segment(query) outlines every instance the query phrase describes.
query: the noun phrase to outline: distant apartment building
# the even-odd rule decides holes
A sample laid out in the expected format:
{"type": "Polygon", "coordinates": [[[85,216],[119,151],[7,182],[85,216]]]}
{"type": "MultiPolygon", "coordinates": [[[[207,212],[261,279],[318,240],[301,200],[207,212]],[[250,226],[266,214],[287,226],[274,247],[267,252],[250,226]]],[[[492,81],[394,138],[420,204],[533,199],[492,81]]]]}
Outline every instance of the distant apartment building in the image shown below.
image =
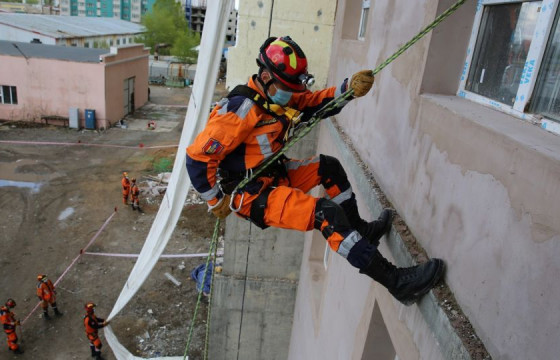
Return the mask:
{"type": "Polygon", "coordinates": [[[31,4],[24,3],[4,2],[0,2],[0,13],[19,13],[38,14],[42,14],[59,15],[59,8],[56,1],[53,5],[31,4]]]}
{"type": "Polygon", "coordinates": [[[60,0],[60,15],[84,17],[96,17],[115,18],[133,22],[140,23],[143,15],[151,10],[156,0],[60,0]]]}
{"type": "Polygon", "coordinates": [[[44,44],[96,48],[107,48],[114,46],[126,45],[134,43],[134,39],[145,31],[144,27],[138,24],[113,18],[82,18],[71,16],[65,16],[0,13],[0,40],[27,42],[35,42],[44,44]]]}
{"type": "MultiPolygon", "coordinates": [[[[190,28],[194,31],[202,34],[207,5],[207,0],[181,0],[181,4],[185,10],[186,17],[190,28]]],[[[236,38],[237,20],[238,10],[232,10],[228,18],[228,27],[226,31],[226,36],[225,41],[231,44],[235,44],[236,38]]]]}

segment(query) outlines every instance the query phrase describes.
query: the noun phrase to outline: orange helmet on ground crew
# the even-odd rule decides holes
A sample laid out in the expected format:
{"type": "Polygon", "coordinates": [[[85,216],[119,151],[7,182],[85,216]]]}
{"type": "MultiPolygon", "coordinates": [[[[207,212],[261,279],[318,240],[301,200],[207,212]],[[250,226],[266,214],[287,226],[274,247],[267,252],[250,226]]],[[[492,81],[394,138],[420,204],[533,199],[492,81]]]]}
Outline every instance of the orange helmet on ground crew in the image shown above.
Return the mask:
{"type": "Polygon", "coordinates": [[[95,306],[96,308],[96,304],[92,302],[89,302],[85,304],[85,309],[87,313],[93,313],[94,311],[95,306]]]}

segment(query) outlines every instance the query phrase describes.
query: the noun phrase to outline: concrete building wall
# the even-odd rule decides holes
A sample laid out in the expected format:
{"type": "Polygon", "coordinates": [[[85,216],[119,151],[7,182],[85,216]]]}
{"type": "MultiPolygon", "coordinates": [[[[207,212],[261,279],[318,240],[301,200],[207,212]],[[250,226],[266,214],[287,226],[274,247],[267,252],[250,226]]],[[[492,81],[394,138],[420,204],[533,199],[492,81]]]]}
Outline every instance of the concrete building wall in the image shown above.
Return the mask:
{"type": "Polygon", "coordinates": [[[336,1],[303,1],[292,0],[274,1],[274,6],[272,7],[272,1],[240,0],[238,12],[238,38],[235,46],[228,49],[228,73],[226,86],[231,89],[237,85],[245,83],[251,75],[257,72],[255,59],[257,58],[260,46],[267,39],[270,27],[270,36],[283,36],[288,35],[301,46],[307,56],[309,72],[316,76],[316,86],[312,89],[319,89],[326,86],[334,24],[336,1]],[[273,9],[271,21],[271,8],[273,9]]]}
{"type": "MultiPolygon", "coordinates": [[[[107,112],[107,120],[112,124],[124,117],[126,115],[124,107],[123,83],[125,79],[134,78],[134,98],[135,108],[139,108],[148,101],[148,72],[149,50],[142,45],[133,45],[131,46],[118,48],[118,53],[112,55],[104,56],[104,61],[106,70],[104,75],[105,77],[105,97],[107,112]]],[[[112,49],[113,54],[117,51],[112,49]]]]}
{"type": "MultiPolygon", "coordinates": [[[[460,10],[377,75],[373,92],[349,104],[335,119],[362,162],[374,175],[381,188],[429,256],[443,258],[448,265],[445,280],[493,359],[554,359],[560,351],[560,345],[555,339],[560,318],[555,302],[560,296],[560,289],[553,285],[560,274],[557,258],[560,254],[560,204],[558,197],[560,186],[560,138],[522,120],[456,96],[477,3],[467,1],[460,10]]],[[[387,291],[362,276],[342,260],[330,254],[328,269],[323,271],[320,245],[308,234],[298,291],[290,351],[290,359],[363,359],[368,345],[364,332],[373,321],[377,303],[396,355],[402,359],[468,358],[449,354],[429,323],[432,319],[423,310],[432,299],[405,308],[390,297],[387,291]]],[[[355,38],[359,21],[354,14],[361,1],[340,0],[338,4],[330,79],[337,79],[364,68],[374,68],[450,5],[453,1],[372,1],[365,40],[355,38]]],[[[322,127],[319,140],[319,151],[343,157],[350,149],[340,150],[334,145],[341,134],[326,122],[322,127]]],[[[374,189],[363,186],[364,180],[351,171],[350,179],[359,199],[366,199],[374,189]]],[[[359,200],[363,216],[372,219],[376,214],[373,204],[359,200]]],[[[381,246],[381,251],[398,264],[392,236],[389,245],[381,246]]]]}
{"type": "MultiPolygon", "coordinates": [[[[223,273],[216,275],[216,294],[213,298],[212,310],[210,359],[261,359],[282,360],[288,357],[296,294],[304,242],[304,234],[299,232],[270,228],[262,230],[248,222],[231,215],[227,221],[223,273]]],[[[309,69],[317,78],[318,88],[326,83],[330,46],[332,39],[334,20],[335,2],[311,1],[301,3],[290,1],[275,1],[271,25],[272,35],[290,35],[300,44],[310,61],[309,69]],[[298,8],[297,13],[292,10],[298,8]]],[[[239,8],[238,35],[236,48],[229,48],[228,59],[228,88],[246,82],[249,76],[257,71],[255,60],[260,46],[266,40],[272,1],[248,1],[240,1],[239,8]]],[[[316,132],[312,132],[287,154],[293,158],[306,158],[315,154],[316,132]]]]}

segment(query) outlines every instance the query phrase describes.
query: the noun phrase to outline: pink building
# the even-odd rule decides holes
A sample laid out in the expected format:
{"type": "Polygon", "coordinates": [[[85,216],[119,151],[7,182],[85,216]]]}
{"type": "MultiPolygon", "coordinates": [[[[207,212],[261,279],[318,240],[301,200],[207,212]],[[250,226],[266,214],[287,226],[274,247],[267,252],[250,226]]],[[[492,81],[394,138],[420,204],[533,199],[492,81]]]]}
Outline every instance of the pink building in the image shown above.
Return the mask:
{"type": "Polygon", "coordinates": [[[0,120],[38,122],[50,117],[70,118],[71,109],[78,109],[79,119],[73,126],[86,127],[85,114],[85,109],[94,110],[94,121],[90,118],[87,127],[107,128],[148,101],[148,62],[149,50],[140,44],[104,49],[95,49],[47,45],[5,41],[0,41],[0,120]]]}

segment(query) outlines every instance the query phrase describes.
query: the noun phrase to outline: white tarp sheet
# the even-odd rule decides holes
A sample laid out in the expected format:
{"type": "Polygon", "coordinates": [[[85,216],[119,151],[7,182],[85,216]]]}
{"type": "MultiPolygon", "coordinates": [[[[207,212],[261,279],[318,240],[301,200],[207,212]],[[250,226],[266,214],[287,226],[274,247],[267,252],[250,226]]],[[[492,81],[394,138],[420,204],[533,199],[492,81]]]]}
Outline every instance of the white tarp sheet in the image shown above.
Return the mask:
{"type": "MultiPolygon", "coordinates": [[[[185,160],[186,156],[185,149],[205,126],[209,112],[214,91],[229,17],[233,2],[229,0],[218,0],[208,2],[200,48],[196,75],[181,137],[172,173],[167,190],[138,259],[127,280],[108,318],[108,321],[118,314],[136,293],[149,275],[163,251],[175,227],[184,205],[187,193],[191,183],[186,171],[185,160]]],[[[105,328],[105,336],[117,359],[122,360],[142,359],[133,355],[119,343],[110,326],[105,328]]],[[[162,359],[183,359],[180,357],[167,357],[162,359]]],[[[184,324],[188,324],[187,318],[184,324]]]]}

